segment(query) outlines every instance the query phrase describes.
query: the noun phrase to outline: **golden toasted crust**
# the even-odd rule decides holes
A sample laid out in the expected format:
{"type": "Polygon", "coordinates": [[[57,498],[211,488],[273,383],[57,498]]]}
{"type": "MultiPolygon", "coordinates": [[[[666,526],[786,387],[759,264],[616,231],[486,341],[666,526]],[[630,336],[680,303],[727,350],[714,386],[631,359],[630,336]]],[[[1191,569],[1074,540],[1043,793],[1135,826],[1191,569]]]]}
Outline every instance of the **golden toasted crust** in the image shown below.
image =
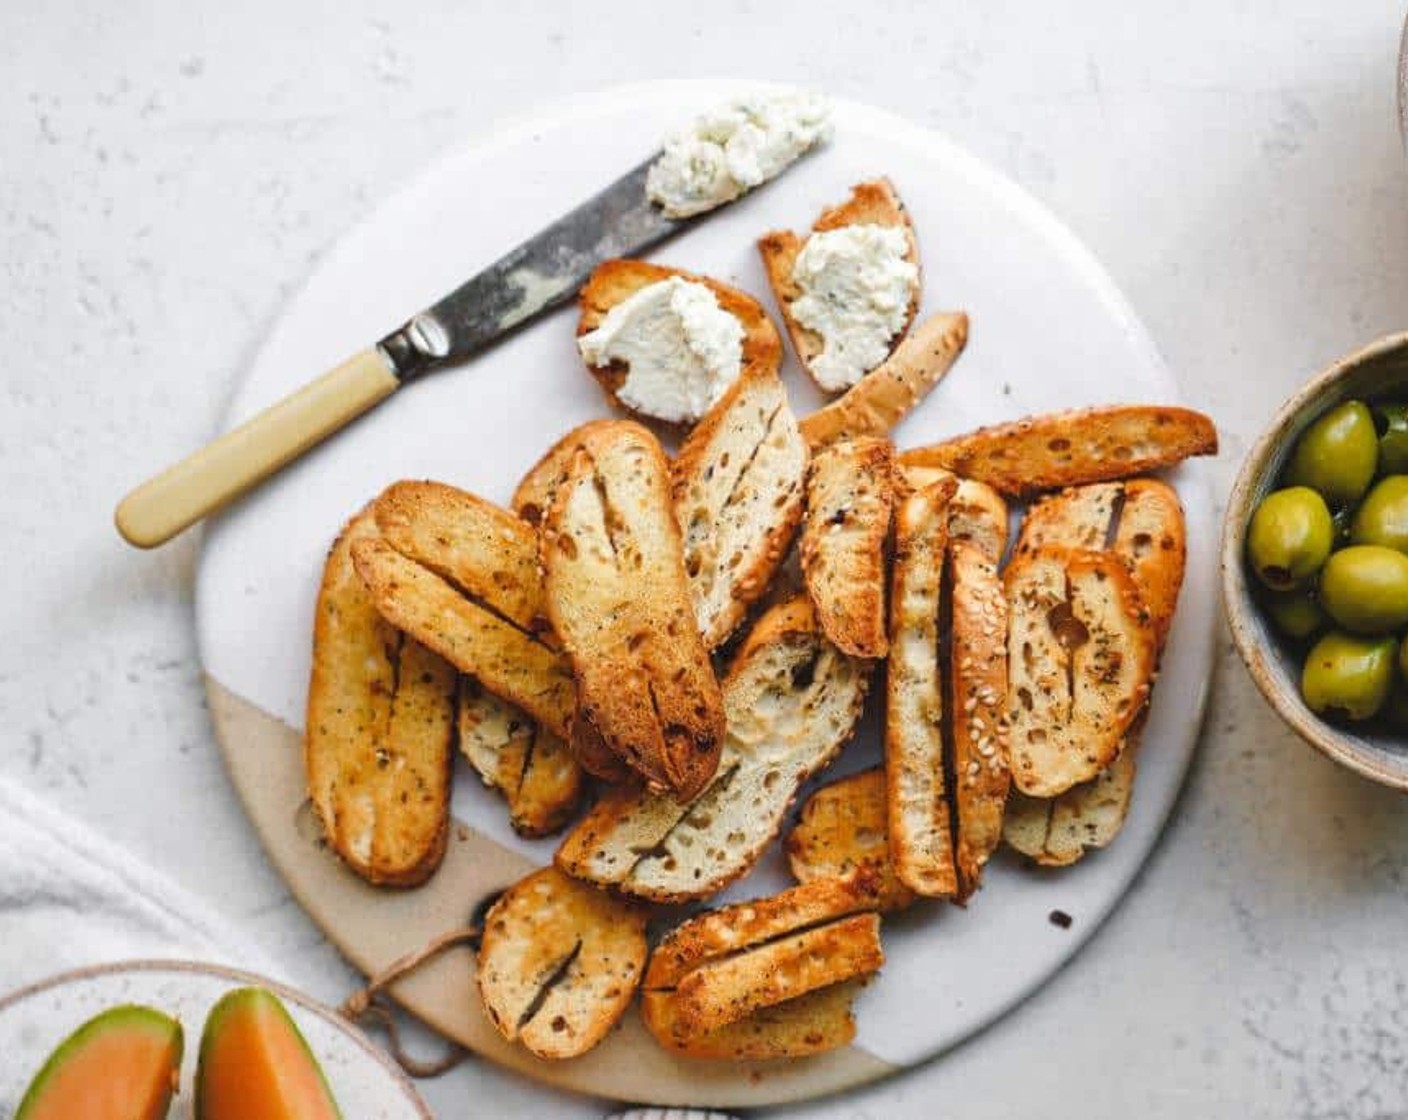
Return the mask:
{"type": "Polygon", "coordinates": [[[1116,757],[1126,732],[1147,701],[1155,653],[1154,632],[1124,561],[1113,554],[1050,546],[1017,555],[1004,574],[1010,617],[1008,642],[1010,665],[1008,705],[1012,778],[1023,794],[1051,797],[1091,778],[1116,757]]]}
{"type": "Polygon", "coordinates": [[[793,280],[793,271],[797,257],[806,241],[791,230],[776,230],[763,234],[757,243],[768,281],[794,349],[803,367],[822,350],[822,342],[819,336],[795,321],[788,312],[791,303],[801,296],[802,292],[793,280]]]}
{"type": "Polygon", "coordinates": [[[928,318],[898,343],[889,358],[830,404],[800,420],[801,435],[813,447],[860,436],[885,436],[937,386],[965,348],[970,324],[964,312],[942,312],[928,318]]]}
{"type": "MultiPolygon", "coordinates": [[[[711,278],[682,270],[632,259],[612,259],[598,266],[579,293],[580,315],[576,333],[579,338],[599,327],[611,309],[643,288],[673,277],[705,285],[713,292],[721,309],[735,316],[743,326],[742,369],[757,366],[774,372],[779,368],[782,354],[781,340],[775,327],[760,303],[748,295],[711,278]]],[[[628,412],[636,412],[617,395],[629,372],[625,363],[615,362],[603,367],[586,366],[602,387],[612,404],[628,412]]],[[[644,417],[657,422],[655,417],[644,417]]]]}
{"type": "Polygon", "coordinates": [[[1023,522],[1017,550],[1027,552],[1050,545],[1112,551],[1125,561],[1154,627],[1156,642],[1161,649],[1170,627],[1183,578],[1186,559],[1186,532],[1182,508],[1175,489],[1159,479],[1141,478],[1122,483],[1108,483],[1069,488],[1031,505],[1023,522]]]}
{"type": "Polygon", "coordinates": [[[327,557],[316,607],[311,677],[307,700],[305,760],[309,796],[330,846],[355,873],[375,884],[414,886],[424,881],[438,866],[445,850],[449,822],[455,676],[454,668],[382,619],[352,565],[353,543],[376,538],[376,527],[369,509],[350,519],[327,557]]]}
{"type": "Polygon", "coordinates": [[[387,488],[375,501],[374,510],[378,530],[386,543],[529,633],[547,629],[542,577],[539,570],[537,533],[520,518],[469,493],[438,482],[401,481],[387,488]]]}
{"type": "Polygon", "coordinates": [[[1118,756],[1094,778],[1075,786],[1054,798],[1031,798],[1013,788],[1008,799],[1003,827],[1003,839],[1009,846],[1044,866],[1068,866],[1078,861],[1089,851],[1107,846],[1120,831],[1128,812],[1135,778],[1138,729],[1132,729],[1118,756]]]}
{"type": "Polygon", "coordinates": [[[896,463],[896,505],[909,495],[926,486],[947,479],[955,479],[956,489],[949,503],[948,533],[951,541],[963,541],[976,545],[994,564],[1000,564],[1006,551],[1009,529],[1009,511],[1007,503],[996,490],[984,483],[958,476],[942,467],[907,466],[896,463]]]}
{"type": "Polygon", "coordinates": [[[554,863],[564,872],[584,881],[616,888],[626,881],[644,853],[655,850],[684,818],[689,809],[668,795],[649,792],[638,781],[610,786],[602,790],[590,809],[564,837],[554,856],[554,863]]]}
{"type": "Polygon", "coordinates": [[[890,654],[886,681],[885,744],[889,851],[897,879],[915,893],[932,897],[953,897],[960,889],[953,843],[954,823],[946,779],[944,730],[946,702],[940,668],[941,591],[948,537],[948,507],[958,482],[950,475],[910,495],[897,507],[890,621],[890,654]]]}
{"type": "Polygon", "coordinates": [[[476,677],[485,687],[519,707],[552,733],[565,738],[575,705],[575,689],[569,663],[561,653],[464,596],[433,572],[404,556],[378,538],[354,541],[351,552],[356,572],[366,585],[380,615],[464,672],[476,677]]]}
{"type": "Polygon", "coordinates": [[[950,696],[948,715],[952,725],[953,806],[957,823],[955,848],[960,900],[968,897],[979,887],[983,865],[1001,841],[1003,812],[1010,784],[1004,715],[1008,685],[1007,646],[1007,606],[1003,585],[995,564],[975,545],[959,541],[950,543],[949,567],[951,590],[950,696]]]}
{"type": "Polygon", "coordinates": [[[1171,626],[1186,567],[1186,530],[1182,506],[1174,489],[1160,479],[1135,479],[1126,484],[1122,509],[1112,546],[1114,552],[1126,561],[1155,631],[1156,646],[1161,652],[1171,626]]]}
{"type": "Polygon", "coordinates": [[[839,653],[821,636],[808,600],[803,595],[766,612],[741,644],[722,687],[729,734],[713,781],[686,806],[664,795],[626,786],[606,793],[561,843],[555,859],[563,871],[624,893],[667,904],[710,896],[749,870],[774,838],[800,785],[834,758],[860,716],[866,687],[864,664],[839,653]]]}
{"type": "Polygon", "coordinates": [[[882,658],[888,650],[885,616],[885,547],[889,532],[893,500],[893,448],[887,439],[867,438],[829,445],[814,456],[808,476],[807,491],[808,513],[801,537],[800,554],[805,583],[824,633],[840,650],[857,657],[882,658]]]}
{"type": "Polygon", "coordinates": [[[473,677],[461,676],[456,717],[460,749],[486,785],[501,791],[508,804],[512,828],[525,837],[541,837],[560,830],[575,811],[585,786],[583,774],[566,743],[542,729],[521,710],[484,689],[473,677]]]}
{"type": "Polygon", "coordinates": [[[875,896],[854,880],[817,879],[769,896],[701,912],[669,932],[654,949],[642,984],[646,990],[674,989],[692,969],[707,961],[728,956],[795,931],[827,923],[875,908],[875,896]]]}
{"type": "Polygon", "coordinates": [[[879,938],[880,918],[876,913],[857,914],[753,947],[742,953],[703,962],[679,980],[674,992],[674,1031],[681,1038],[706,1034],[750,1016],[754,1011],[834,984],[868,975],[878,970],[885,961],[879,938]]]}
{"type": "Polygon", "coordinates": [[[1009,528],[1009,513],[1007,505],[998,492],[986,484],[969,479],[960,479],[949,509],[949,534],[951,542],[966,542],[976,546],[993,564],[999,564],[1005,552],[1009,528]]]}
{"type": "Polygon", "coordinates": [[[684,557],[693,603],[706,647],[714,649],[740,625],[749,607],[763,595],[789,550],[804,511],[808,453],[787,400],[786,392],[773,367],[749,366],[688,436],[673,463],[673,504],[683,541],[684,557]]]}
{"type": "Polygon", "coordinates": [[[511,501],[511,508],[521,519],[536,527],[540,525],[557,488],[566,478],[574,455],[578,447],[593,434],[612,424],[614,420],[604,418],[588,422],[573,429],[560,438],[526,473],[516,488],[511,501]]]}
{"type": "Polygon", "coordinates": [[[849,981],[830,986],[753,1012],[749,1016],[702,1035],[680,1038],[677,1034],[674,992],[642,992],[641,1011],[646,1026],[662,1046],[688,1057],[742,1061],[758,1061],[803,1057],[842,1047],[853,1041],[857,1030],[850,1005],[863,981],[849,981]]]}
{"type": "Polygon", "coordinates": [[[1117,405],[1052,413],[985,428],[943,442],[902,452],[898,460],[905,466],[940,466],[989,484],[1007,496],[1028,497],[1045,490],[1127,478],[1174,465],[1187,457],[1217,454],[1217,431],[1208,416],[1185,408],[1141,405],[1117,405]]]}
{"type": "MultiPolygon", "coordinates": [[[[794,264],[806,241],[790,231],[773,231],[759,238],[758,246],[772,291],[801,365],[811,374],[811,363],[823,349],[822,338],[796,321],[790,313],[791,304],[803,294],[793,280],[794,264]]],[[[855,225],[868,224],[900,227],[905,230],[909,244],[907,259],[918,268],[920,262],[917,240],[908,214],[889,180],[883,178],[857,184],[846,201],[823,212],[812,227],[814,233],[855,225]]],[[[891,353],[908,331],[917,311],[921,282],[915,288],[904,323],[891,341],[891,353]]]]}
{"type": "Polygon", "coordinates": [[[590,775],[608,783],[626,783],[637,776],[629,765],[612,751],[591,720],[580,712],[573,718],[569,748],[579,765],[590,775]]]}
{"type": "Polygon", "coordinates": [[[885,773],[881,767],[875,767],[831,782],[816,789],[801,807],[797,823],[787,837],[785,848],[791,873],[800,882],[857,877],[874,886],[877,907],[884,913],[909,907],[916,895],[897,879],[889,854],[885,773]]]}
{"type": "Polygon", "coordinates": [[[954,480],[956,486],[960,480],[955,473],[943,467],[909,464],[902,462],[903,451],[897,451],[894,471],[896,499],[897,504],[915,492],[940,481],[954,480]]]}
{"type": "Polygon", "coordinates": [[[486,914],[475,976],[485,1010],[504,1038],[518,1042],[540,1057],[557,1060],[578,1056],[594,1047],[620,1018],[634,997],[648,953],[645,911],[578,882],[549,867],[535,872],[508,889],[486,914]]]}
{"type": "Polygon", "coordinates": [[[739,1058],[794,1057],[843,1045],[855,1035],[848,1007],[856,978],[874,972],[883,962],[873,897],[851,880],[820,879],[768,897],[701,913],[670,932],[652,954],[643,985],[642,1013],[646,1024],[662,1045],[689,1055],[739,1058]]]}
{"type": "Polygon", "coordinates": [[[1124,483],[1108,482],[1069,488],[1042,498],[1029,506],[1023,519],[1016,548],[1020,552],[1029,552],[1052,546],[1100,551],[1107,548],[1111,526],[1117,518],[1124,495],[1124,483]]]}
{"type": "MultiPolygon", "coordinates": [[[[1124,483],[1110,482],[1068,488],[1033,503],[1027,510],[1016,547],[1018,554],[1054,547],[1105,549],[1124,502],[1124,483]]],[[[1063,866],[1075,862],[1086,850],[1057,843],[1052,827],[1057,805],[1065,804],[1064,814],[1069,817],[1072,807],[1085,805],[1093,795],[1102,798],[1107,776],[1119,772],[1119,759],[1125,757],[1128,747],[1122,744],[1114,761],[1091,780],[1080,783],[1054,798],[1029,797],[1014,788],[1010,793],[1004,817],[1004,840],[1013,848],[1046,866],[1063,866]]]]}
{"type": "MultiPolygon", "coordinates": [[[[1184,519],[1177,495],[1165,482],[1139,478],[1123,485],[1097,485],[1066,491],[1033,507],[1024,525],[1019,549],[1028,550],[1049,543],[1068,544],[1110,541],[1112,550],[1126,563],[1148,613],[1154,634],[1156,662],[1166,640],[1182,581],[1186,554],[1184,519]]],[[[1063,866],[1074,863],[1089,851],[1108,845],[1120,831],[1129,809],[1136,770],[1135,756],[1147,715],[1147,707],[1131,726],[1115,759],[1096,776],[1051,799],[1031,798],[1015,791],[1009,797],[1004,824],[1004,841],[1042,865],[1063,866]]]]}
{"type": "Polygon", "coordinates": [[[543,526],[543,554],[549,616],[571,660],[578,687],[578,719],[589,719],[609,749],[645,778],[685,802],[706,785],[716,769],[724,733],[723,705],[708,655],[699,634],[684,569],[682,545],[669,496],[669,465],[656,439],[641,425],[624,420],[594,433],[576,450],[567,480],[558,489],[543,526]]]}

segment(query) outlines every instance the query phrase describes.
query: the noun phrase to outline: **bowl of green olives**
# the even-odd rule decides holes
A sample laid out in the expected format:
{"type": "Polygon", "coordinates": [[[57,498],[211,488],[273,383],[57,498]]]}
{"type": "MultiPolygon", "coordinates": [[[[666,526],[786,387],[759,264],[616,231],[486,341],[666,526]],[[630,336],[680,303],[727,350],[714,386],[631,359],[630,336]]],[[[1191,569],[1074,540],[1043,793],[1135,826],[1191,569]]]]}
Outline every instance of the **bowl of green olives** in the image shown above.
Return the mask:
{"type": "Polygon", "coordinates": [[[1286,403],[1245,460],[1231,493],[1223,533],[1222,573],[1227,614],[1236,646],[1263,694],[1292,728],[1326,755],[1377,782],[1408,791],[1408,333],[1380,340],[1325,369],[1286,403]]]}

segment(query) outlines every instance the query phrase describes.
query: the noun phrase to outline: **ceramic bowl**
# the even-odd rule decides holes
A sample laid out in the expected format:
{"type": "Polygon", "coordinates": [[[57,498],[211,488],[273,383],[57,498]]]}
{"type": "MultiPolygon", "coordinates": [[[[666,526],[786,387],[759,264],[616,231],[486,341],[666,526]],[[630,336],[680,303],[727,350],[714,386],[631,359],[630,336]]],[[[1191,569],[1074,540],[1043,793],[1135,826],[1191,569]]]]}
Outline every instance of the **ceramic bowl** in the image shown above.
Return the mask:
{"type": "Polygon", "coordinates": [[[11,1117],[30,1080],[53,1049],[80,1024],[100,1012],[121,1004],[147,1004],[178,1018],[185,1030],[185,1045],[178,1092],[169,1115],[171,1120],[191,1120],[200,1038],[206,1017],[217,1000],[234,988],[257,984],[277,994],[319,1063],[330,1088],[350,1120],[432,1120],[432,1115],[402,1070],[355,1026],[310,998],[265,978],[217,965],[177,961],[127,961],[85,968],[55,976],[0,998],[0,1117],[11,1117]]]}
{"type": "Polygon", "coordinates": [[[1309,710],[1301,698],[1299,683],[1303,650],[1279,636],[1253,597],[1255,579],[1247,570],[1244,557],[1246,529],[1252,512],[1265,493],[1275,488],[1283,465],[1301,432],[1323,412],[1347,399],[1408,399],[1408,333],[1389,335],[1338,361],[1315,376],[1283,406],[1246,457],[1230,494],[1223,530],[1221,563],[1225,606],[1235,644],[1258,687],[1280,716],[1306,741],[1337,762],[1374,781],[1408,792],[1408,737],[1326,722],[1309,710]]]}

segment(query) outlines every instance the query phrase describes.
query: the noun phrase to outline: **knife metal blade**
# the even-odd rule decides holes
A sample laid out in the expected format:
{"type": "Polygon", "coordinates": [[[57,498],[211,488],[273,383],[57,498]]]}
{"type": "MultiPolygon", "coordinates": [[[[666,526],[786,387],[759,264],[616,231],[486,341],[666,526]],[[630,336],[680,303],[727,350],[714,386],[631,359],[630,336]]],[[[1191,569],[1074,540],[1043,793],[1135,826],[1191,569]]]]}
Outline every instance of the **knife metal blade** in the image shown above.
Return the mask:
{"type": "Polygon", "coordinates": [[[508,253],[378,343],[402,382],[438,367],[470,356],[505,334],[573,298],[598,264],[612,258],[633,256],[655,246],[694,222],[696,218],[668,218],[645,194],[646,175],[657,154],[508,253]]]}

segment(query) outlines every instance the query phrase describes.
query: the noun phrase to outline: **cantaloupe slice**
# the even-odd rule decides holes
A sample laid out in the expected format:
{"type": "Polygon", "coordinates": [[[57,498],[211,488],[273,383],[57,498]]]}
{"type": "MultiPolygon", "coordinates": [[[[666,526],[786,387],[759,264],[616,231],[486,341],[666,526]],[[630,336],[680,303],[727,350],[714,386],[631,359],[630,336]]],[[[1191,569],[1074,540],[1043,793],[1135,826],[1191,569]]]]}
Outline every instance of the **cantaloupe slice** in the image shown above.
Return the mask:
{"type": "Polygon", "coordinates": [[[178,1083],[183,1047],[183,1031],[178,1021],[156,1010],[144,1006],[126,1005],[110,1009],[84,1023],[56,1048],[30,1084],[15,1115],[15,1120],[160,1120],[165,1117],[178,1083]]]}
{"type": "Polygon", "coordinates": [[[300,1031],[276,996],[262,988],[242,988],[224,995],[211,1010],[202,1033],[195,1089],[194,1112],[196,1120],[341,1120],[341,1115],[323,1073],[300,1031]]]}

